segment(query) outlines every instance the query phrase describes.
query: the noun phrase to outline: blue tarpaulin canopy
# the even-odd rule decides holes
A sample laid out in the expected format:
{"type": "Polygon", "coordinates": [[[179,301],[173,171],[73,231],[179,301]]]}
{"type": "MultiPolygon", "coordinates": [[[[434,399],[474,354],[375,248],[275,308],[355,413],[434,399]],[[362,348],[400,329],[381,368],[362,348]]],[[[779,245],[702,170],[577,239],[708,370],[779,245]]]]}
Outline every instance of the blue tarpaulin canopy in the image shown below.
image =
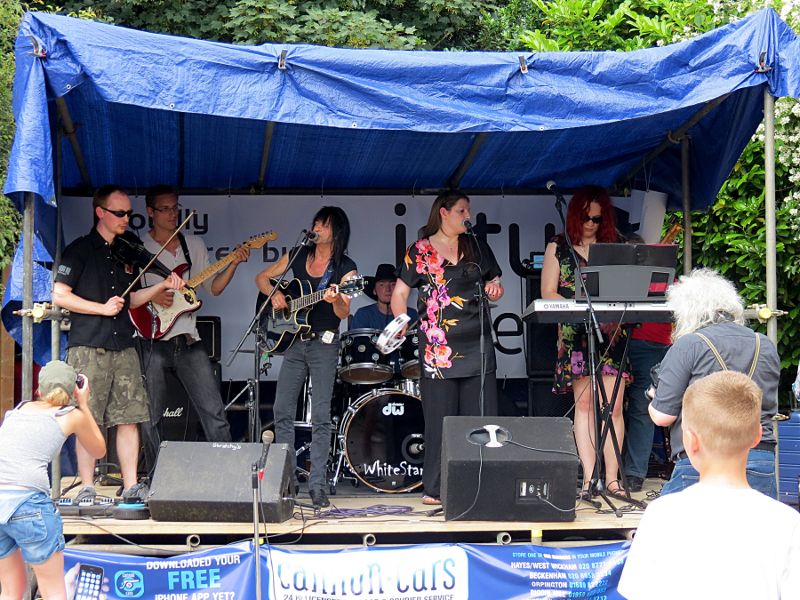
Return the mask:
{"type": "Polygon", "coordinates": [[[793,31],[769,8],[737,22],[678,44],[632,52],[433,52],[342,49],[288,44],[240,46],[161,35],[43,13],[26,14],[16,44],[17,70],[12,104],[17,125],[4,192],[22,209],[24,192],[36,194],[36,231],[50,253],[55,247],[54,203],[57,127],[69,134],[61,137],[61,185],[65,193],[84,193],[111,181],[139,191],[155,183],[172,183],[187,193],[243,191],[262,193],[411,193],[457,186],[470,193],[535,193],[551,178],[566,190],[591,182],[619,189],[637,187],[665,192],[673,209],[681,204],[681,147],[668,136],[684,127],[691,139],[689,174],[694,209],[709,206],[763,116],[764,86],[774,96],[800,96],[800,45],[793,31]]]}

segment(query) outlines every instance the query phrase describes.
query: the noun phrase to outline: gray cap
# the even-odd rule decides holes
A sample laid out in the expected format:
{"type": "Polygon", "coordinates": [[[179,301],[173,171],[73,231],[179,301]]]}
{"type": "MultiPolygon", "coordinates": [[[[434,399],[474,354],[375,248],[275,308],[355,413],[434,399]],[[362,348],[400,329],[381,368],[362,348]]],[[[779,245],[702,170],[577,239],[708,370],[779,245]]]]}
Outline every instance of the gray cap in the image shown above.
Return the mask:
{"type": "Polygon", "coordinates": [[[39,396],[45,397],[58,388],[62,389],[71,397],[76,386],[77,374],[74,368],[62,361],[55,360],[48,363],[40,370],[38,378],[39,390],[39,396]]]}

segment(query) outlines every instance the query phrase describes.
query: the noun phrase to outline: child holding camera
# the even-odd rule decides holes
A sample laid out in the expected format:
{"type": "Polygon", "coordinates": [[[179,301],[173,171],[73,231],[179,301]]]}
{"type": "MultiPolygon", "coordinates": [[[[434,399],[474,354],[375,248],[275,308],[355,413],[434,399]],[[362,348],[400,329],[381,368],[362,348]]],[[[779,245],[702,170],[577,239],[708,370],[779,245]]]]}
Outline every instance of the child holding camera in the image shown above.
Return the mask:
{"type": "Polygon", "coordinates": [[[66,599],[63,568],[64,537],[61,517],[49,496],[50,486],[47,468],[51,460],[58,455],[68,435],[75,434],[86,450],[98,459],[107,452],[104,438],[88,407],[90,391],[87,378],[62,361],[52,361],[40,370],[37,398],[23,403],[5,415],[0,431],[0,585],[3,597],[22,598],[27,586],[25,567],[26,562],[33,567],[43,599],[66,599]]]}

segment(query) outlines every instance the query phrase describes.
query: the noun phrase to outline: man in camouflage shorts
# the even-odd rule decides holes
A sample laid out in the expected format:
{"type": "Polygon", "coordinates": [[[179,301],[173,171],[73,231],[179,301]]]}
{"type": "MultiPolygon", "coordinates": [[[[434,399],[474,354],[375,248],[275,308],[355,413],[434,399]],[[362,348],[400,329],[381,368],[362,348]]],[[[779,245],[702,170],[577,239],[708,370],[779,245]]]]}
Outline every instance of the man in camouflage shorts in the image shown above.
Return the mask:
{"type": "MultiPolygon", "coordinates": [[[[146,486],[137,482],[139,442],[138,424],[149,420],[148,402],[141,378],[140,366],[133,344],[133,326],[126,310],[142,305],[166,289],[179,289],[185,283],[174,273],[156,285],[122,296],[135,278],[136,268],[113,257],[111,248],[115,237],[124,233],[132,212],[129,196],[119,186],[107,185],[96,190],[93,202],[95,225],[88,234],[72,242],[64,251],[56,276],[53,292],[53,302],[71,311],[71,327],[68,342],[67,362],[79,372],[86,374],[91,386],[89,405],[96,422],[102,427],[116,427],[116,445],[123,482],[123,499],[128,502],[146,501],[148,491],[146,486]]],[[[78,471],[83,485],[76,498],[80,501],[93,500],[95,496],[94,481],[95,459],[77,442],[78,471]]]]}

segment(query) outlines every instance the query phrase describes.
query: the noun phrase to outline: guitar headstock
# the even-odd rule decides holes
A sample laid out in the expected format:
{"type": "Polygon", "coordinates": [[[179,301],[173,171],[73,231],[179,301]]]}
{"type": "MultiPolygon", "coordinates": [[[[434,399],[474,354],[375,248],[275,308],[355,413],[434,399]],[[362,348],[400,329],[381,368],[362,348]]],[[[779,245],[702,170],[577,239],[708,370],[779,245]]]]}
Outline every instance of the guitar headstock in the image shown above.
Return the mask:
{"type": "Polygon", "coordinates": [[[364,291],[365,283],[364,277],[360,275],[355,275],[345,280],[345,282],[338,285],[337,289],[339,293],[351,299],[356,297],[364,291]]]}
{"type": "Polygon", "coordinates": [[[276,240],[278,236],[274,231],[269,231],[256,236],[253,236],[246,241],[243,245],[251,249],[258,249],[264,246],[268,242],[276,240]]]}

